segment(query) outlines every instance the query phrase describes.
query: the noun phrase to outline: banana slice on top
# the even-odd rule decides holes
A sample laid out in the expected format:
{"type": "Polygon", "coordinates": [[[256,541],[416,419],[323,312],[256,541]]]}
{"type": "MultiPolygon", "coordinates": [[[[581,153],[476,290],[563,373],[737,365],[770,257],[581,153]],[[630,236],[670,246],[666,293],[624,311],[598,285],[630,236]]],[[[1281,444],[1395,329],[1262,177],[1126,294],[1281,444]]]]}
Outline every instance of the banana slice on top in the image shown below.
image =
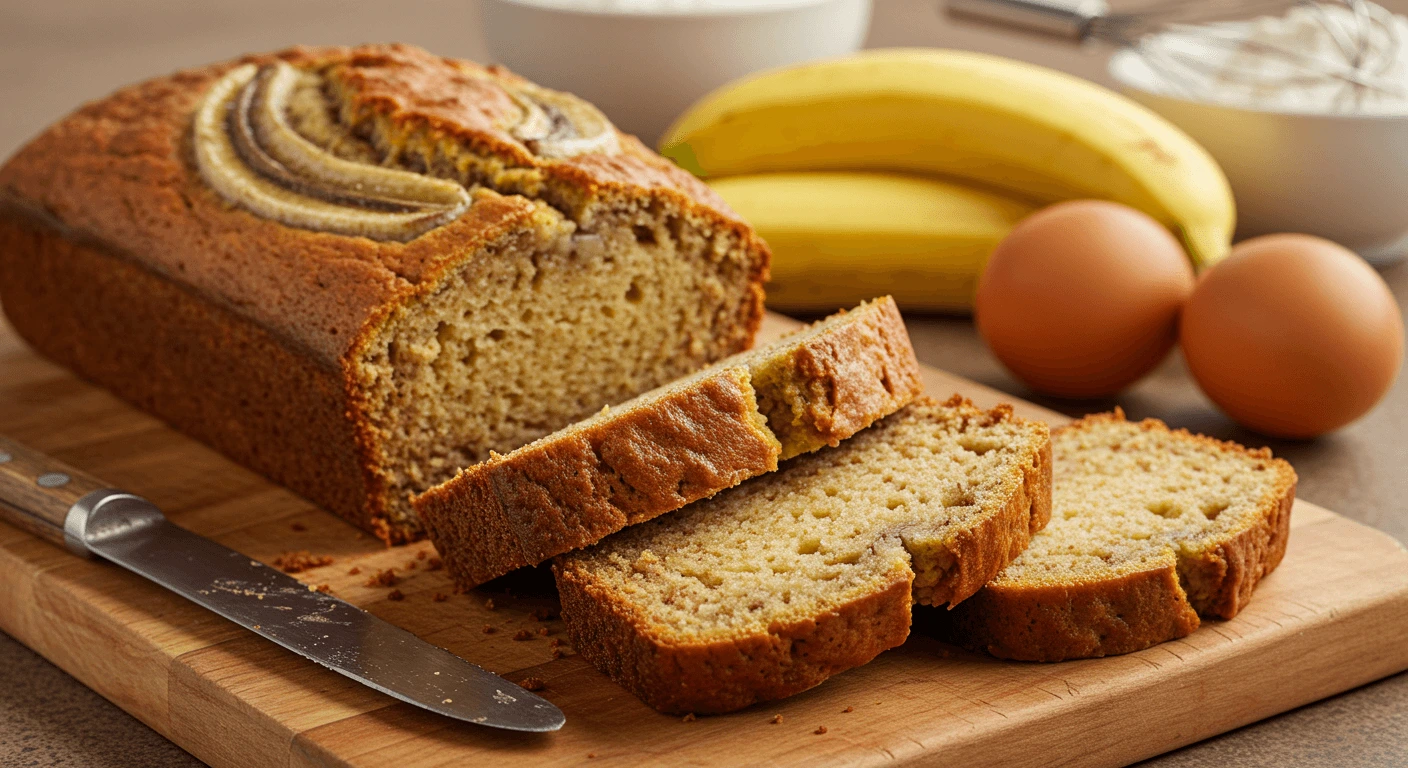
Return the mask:
{"type": "Polygon", "coordinates": [[[620,150],[616,131],[604,114],[591,104],[573,96],[526,83],[510,85],[500,84],[523,110],[523,117],[509,132],[538,156],[553,159],[566,158],[588,153],[613,154],[620,150]]]}
{"type": "Polygon", "coordinates": [[[202,178],[223,198],[256,214],[296,227],[383,240],[407,241],[459,217],[470,204],[469,192],[457,183],[412,172],[344,160],[329,153],[297,133],[287,121],[287,105],[299,72],[283,61],[261,68],[248,64],[234,69],[214,84],[197,109],[194,122],[196,162],[202,178]]]}

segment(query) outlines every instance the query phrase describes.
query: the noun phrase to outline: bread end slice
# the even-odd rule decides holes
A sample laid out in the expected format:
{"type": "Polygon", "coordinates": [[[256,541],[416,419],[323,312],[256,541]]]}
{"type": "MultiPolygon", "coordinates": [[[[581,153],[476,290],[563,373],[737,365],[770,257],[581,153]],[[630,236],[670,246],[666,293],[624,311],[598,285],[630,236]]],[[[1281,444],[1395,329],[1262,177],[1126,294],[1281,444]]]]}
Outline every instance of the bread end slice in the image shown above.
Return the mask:
{"type": "Polygon", "coordinates": [[[1168,427],[1157,419],[1130,422],[1118,411],[1084,418],[1054,432],[1055,478],[1052,522],[1010,566],[945,620],[945,632],[958,642],[1006,659],[1053,661],[1128,653],[1191,634],[1200,624],[1200,616],[1229,620],[1246,605],[1257,583],[1278,565],[1285,552],[1296,483],[1294,469],[1265,449],[1255,450],[1168,427]]]}
{"type": "Polygon", "coordinates": [[[923,397],[834,448],[799,457],[768,474],[668,515],[621,531],[588,549],[560,556],[553,562],[564,616],[573,645],[588,660],[652,706],[666,712],[720,713],[803,691],[902,642],[908,634],[912,602],[957,603],[986,583],[1025,547],[1032,532],[1042,526],[1050,512],[1050,437],[1045,425],[1015,417],[1008,407],[985,412],[959,397],[942,404],[923,397]]]}

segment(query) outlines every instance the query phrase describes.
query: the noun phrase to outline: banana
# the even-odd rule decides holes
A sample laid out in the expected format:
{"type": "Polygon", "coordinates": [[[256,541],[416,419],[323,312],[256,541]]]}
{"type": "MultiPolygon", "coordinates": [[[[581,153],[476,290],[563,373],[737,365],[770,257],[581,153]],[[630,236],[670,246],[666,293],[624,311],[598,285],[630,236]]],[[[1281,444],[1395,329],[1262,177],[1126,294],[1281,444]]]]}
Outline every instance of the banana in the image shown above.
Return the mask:
{"type": "Polygon", "coordinates": [[[793,312],[829,312],[877,295],[891,294],[904,309],[953,312],[969,311],[978,278],[989,254],[1015,223],[1032,211],[1030,203],[952,182],[917,176],[870,172],[815,172],[734,176],[710,181],[714,190],[755,227],[773,251],[772,280],[766,288],[769,307],[793,312]]]}
{"type": "Polygon", "coordinates": [[[882,170],[942,174],[1005,190],[1043,204],[1073,198],[1104,198],[1130,205],[1160,220],[1181,239],[1196,266],[1206,267],[1226,255],[1234,225],[1234,206],[1227,180],[1211,156],[1188,136],[1156,114],[1099,85],[1048,69],[990,55],[940,49],[888,49],[763,73],[721,88],[694,105],[667,131],[660,150],[683,167],[705,177],[798,170],[882,170]]]}

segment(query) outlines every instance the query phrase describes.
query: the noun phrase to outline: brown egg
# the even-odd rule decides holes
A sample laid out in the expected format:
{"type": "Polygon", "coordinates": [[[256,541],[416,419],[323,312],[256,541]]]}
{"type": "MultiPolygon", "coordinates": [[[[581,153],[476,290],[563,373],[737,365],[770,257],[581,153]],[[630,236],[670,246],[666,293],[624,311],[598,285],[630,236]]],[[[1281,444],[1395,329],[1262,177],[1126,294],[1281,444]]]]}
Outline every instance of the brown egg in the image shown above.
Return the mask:
{"type": "Polygon", "coordinates": [[[1052,395],[1076,398],[1098,397],[1115,393],[1147,374],[1166,356],[1175,342],[1180,308],[1192,289],[1195,278],[1184,250],[1167,229],[1146,214],[1113,202],[1086,200],[1061,203],[1039,211],[1020,222],[996,248],[980,280],[975,300],[975,320],[980,334],[1001,362],[1032,389],[1052,395]]]}
{"type": "Polygon", "coordinates": [[[1396,377],[1403,360],[1404,331],[1401,311],[1383,279],[1356,254],[1330,241],[1308,235],[1284,234],[1253,238],[1235,246],[1230,256],[1201,277],[1181,319],[1181,345],[1191,372],[1205,393],[1235,421],[1265,434],[1284,437],[1309,437],[1335,430],[1364,414],[1386,393],[1396,377]]]}

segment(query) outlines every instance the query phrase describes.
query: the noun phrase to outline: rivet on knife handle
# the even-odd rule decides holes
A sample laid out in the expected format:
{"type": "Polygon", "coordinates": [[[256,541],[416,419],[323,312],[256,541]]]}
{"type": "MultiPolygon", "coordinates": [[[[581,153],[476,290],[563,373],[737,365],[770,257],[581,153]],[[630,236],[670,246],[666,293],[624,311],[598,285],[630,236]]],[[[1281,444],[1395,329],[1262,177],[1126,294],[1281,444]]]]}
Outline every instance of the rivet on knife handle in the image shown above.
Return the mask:
{"type": "Polygon", "coordinates": [[[0,509],[0,520],[59,545],[65,545],[64,526],[70,511],[79,500],[90,493],[105,488],[107,484],[93,477],[0,435],[0,509]]]}

